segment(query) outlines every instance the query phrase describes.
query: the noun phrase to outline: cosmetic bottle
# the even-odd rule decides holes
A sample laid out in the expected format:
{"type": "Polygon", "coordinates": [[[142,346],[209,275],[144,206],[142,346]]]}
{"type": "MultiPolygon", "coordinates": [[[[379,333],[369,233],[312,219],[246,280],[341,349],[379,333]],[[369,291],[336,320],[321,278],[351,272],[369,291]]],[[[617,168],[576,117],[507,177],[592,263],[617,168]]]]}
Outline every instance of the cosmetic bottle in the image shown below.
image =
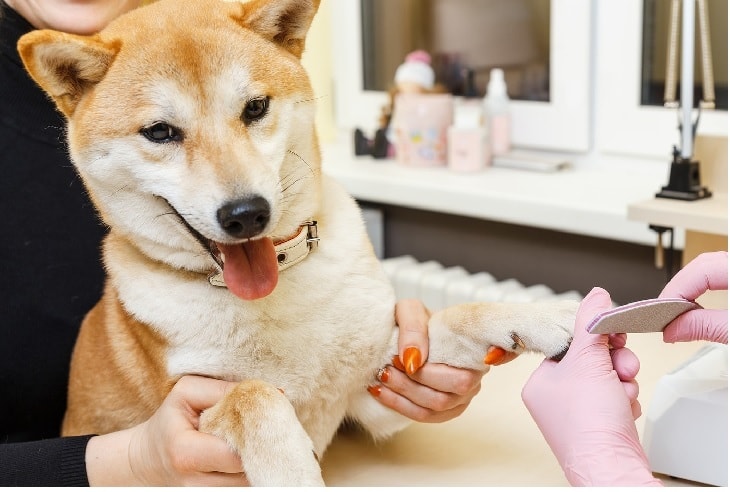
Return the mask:
{"type": "Polygon", "coordinates": [[[448,131],[448,169],[459,172],[478,172],[490,164],[490,155],[487,129],[483,124],[483,111],[482,106],[477,99],[476,103],[465,102],[456,106],[454,112],[454,122],[448,131]]]}
{"type": "Polygon", "coordinates": [[[490,76],[484,100],[484,112],[486,123],[489,133],[489,139],[492,156],[498,156],[507,153],[511,147],[511,125],[510,102],[504,77],[503,69],[495,68],[490,71],[490,76]]]}

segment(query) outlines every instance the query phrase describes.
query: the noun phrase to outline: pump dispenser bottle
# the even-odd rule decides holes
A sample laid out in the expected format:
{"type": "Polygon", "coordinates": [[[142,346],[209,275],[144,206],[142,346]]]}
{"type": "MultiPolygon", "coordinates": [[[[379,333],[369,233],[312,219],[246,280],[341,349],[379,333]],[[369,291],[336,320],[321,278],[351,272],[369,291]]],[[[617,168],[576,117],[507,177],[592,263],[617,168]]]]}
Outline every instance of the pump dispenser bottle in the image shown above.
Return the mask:
{"type": "Polygon", "coordinates": [[[490,76],[484,100],[484,113],[489,134],[491,153],[495,157],[509,152],[511,145],[511,127],[510,102],[504,77],[503,69],[495,68],[490,71],[490,76]]]}

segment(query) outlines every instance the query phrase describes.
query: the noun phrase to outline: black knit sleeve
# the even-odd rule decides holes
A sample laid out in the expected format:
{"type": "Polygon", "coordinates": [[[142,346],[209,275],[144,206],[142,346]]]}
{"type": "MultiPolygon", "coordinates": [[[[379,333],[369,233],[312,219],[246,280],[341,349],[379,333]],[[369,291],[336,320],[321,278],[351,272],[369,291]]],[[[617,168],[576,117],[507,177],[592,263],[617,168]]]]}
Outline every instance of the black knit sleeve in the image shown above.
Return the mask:
{"type": "Polygon", "coordinates": [[[86,471],[85,456],[87,444],[92,435],[51,439],[21,443],[0,444],[0,486],[65,486],[88,487],[89,483],[86,471]]]}

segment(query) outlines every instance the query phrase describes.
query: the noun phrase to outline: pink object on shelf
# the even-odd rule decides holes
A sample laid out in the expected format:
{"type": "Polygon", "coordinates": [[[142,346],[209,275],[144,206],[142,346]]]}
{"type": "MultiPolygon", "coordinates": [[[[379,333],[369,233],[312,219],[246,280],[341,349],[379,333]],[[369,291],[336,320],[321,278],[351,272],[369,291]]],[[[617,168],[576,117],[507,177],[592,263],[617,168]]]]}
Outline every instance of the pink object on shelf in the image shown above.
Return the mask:
{"type": "Polygon", "coordinates": [[[447,133],[453,119],[453,97],[448,94],[399,94],[396,99],[393,126],[395,135],[396,157],[398,162],[405,165],[422,167],[447,166],[447,133]]]}

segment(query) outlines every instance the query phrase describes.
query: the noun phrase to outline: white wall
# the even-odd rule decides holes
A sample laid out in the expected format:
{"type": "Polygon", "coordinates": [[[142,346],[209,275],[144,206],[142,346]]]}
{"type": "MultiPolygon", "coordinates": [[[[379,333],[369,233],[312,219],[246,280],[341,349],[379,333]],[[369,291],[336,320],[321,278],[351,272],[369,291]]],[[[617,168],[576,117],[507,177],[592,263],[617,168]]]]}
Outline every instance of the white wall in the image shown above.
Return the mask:
{"type": "Polygon", "coordinates": [[[317,117],[316,122],[320,139],[324,142],[334,140],[335,133],[334,110],[334,95],[332,57],[332,50],[331,45],[332,41],[331,28],[332,18],[330,4],[331,0],[322,0],[319,10],[310,29],[302,62],[310,77],[317,100],[317,117]]]}

